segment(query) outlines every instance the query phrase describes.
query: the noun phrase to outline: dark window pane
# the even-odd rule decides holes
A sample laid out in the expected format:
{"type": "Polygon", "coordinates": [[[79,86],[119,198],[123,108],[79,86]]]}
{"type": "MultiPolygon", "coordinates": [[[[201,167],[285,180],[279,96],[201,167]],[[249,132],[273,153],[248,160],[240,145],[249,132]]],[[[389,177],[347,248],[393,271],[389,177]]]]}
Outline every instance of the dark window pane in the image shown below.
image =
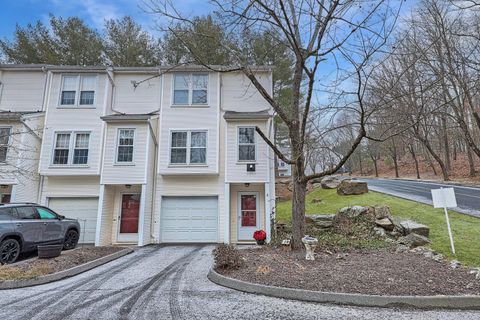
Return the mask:
{"type": "Polygon", "coordinates": [[[174,164],[185,164],[186,162],[186,152],[187,152],[186,148],[177,148],[171,150],[171,163],[174,164]]]}
{"type": "Polygon", "coordinates": [[[187,145],[187,132],[172,132],[172,143],[171,145],[173,148],[178,147],[186,147],[187,145]]]}
{"type": "Polygon", "coordinates": [[[94,101],[94,91],[81,91],[80,96],[80,105],[93,105],[94,101]]]}
{"type": "Polygon", "coordinates": [[[255,146],[253,145],[240,145],[239,148],[239,160],[243,161],[248,160],[254,161],[255,159],[255,146]]]}
{"type": "Polygon", "coordinates": [[[133,160],[133,146],[119,146],[118,149],[118,153],[117,162],[132,162],[133,160]]]}
{"type": "Polygon", "coordinates": [[[15,216],[13,212],[12,208],[0,208],[0,221],[5,220],[10,220],[15,216]]]}
{"type": "Polygon", "coordinates": [[[69,149],[56,149],[54,153],[54,164],[68,164],[69,149]]]}
{"type": "Polygon", "coordinates": [[[14,209],[16,209],[19,219],[39,219],[40,217],[37,212],[33,207],[18,207],[14,209]]]}
{"type": "Polygon", "coordinates": [[[239,128],[239,143],[254,143],[255,141],[254,132],[254,128],[239,128]]]}
{"type": "Polygon", "coordinates": [[[74,91],[62,91],[61,98],[61,105],[74,105],[75,103],[75,96],[76,92],[74,91]]]}
{"type": "Polygon", "coordinates": [[[190,154],[190,163],[197,164],[205,164],[206,162],[206,148],[192,148],[190,154]]]}
{"type": "Polygon", "coordinates": [[[0,144],[2,145],[6,145],[8,144],[11,133],[11,129],[9,128],[0,128],[0,144]]]}
{"type": "Polygon", "coordinates": [[[87,164],[88,162],[88,149],[76,149],[74,150],[74,154],[73,163],[76,164],[87,164]]]}
{"type": "Polygon", "coordinates": [[[6,146],[0,146],[0,162],[6,162],[8,147],[6,146]]]}
{"type": "Polygon", "coordinates": [[[192,97],[192,104],[206,104],[207,102],[207,90],[193,90],[192,97]]]}

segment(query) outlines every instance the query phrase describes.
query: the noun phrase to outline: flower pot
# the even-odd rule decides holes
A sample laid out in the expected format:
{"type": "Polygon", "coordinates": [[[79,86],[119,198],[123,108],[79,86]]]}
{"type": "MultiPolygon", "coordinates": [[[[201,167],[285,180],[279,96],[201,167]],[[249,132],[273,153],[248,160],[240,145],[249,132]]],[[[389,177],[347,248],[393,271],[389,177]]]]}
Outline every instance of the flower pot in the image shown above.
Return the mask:
{"type": "Polygon", "coordinates": [[[264,245],[265,244],[265,240],[258,240],[256,241],[257,245],[264,245]]]}
{"type": "Polygon", "coordinates": [[[45,259],[52,258],[60,256],[61,253],[63,248],[63,244],[58,244],[60,245],[40,245],[37,247],[38,251],[38,258],[41,259],[45,259]]]}

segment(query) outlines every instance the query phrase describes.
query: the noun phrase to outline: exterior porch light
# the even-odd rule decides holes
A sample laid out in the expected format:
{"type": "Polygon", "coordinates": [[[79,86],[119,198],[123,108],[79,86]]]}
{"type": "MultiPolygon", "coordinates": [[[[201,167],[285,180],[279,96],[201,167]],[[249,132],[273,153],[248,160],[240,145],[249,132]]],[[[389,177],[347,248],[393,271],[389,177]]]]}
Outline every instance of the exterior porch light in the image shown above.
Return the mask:
{"type": "Polygon", "coordinates": [[[133,186],[130,184],[125,184],[125,186],[128,190],[129,189],[133,186]]]}
{"type": "Polygon", "coordinates": [[[250,185],[250,183],[245,183],[244,185],[245,187],[249,187],[250,185]]]}

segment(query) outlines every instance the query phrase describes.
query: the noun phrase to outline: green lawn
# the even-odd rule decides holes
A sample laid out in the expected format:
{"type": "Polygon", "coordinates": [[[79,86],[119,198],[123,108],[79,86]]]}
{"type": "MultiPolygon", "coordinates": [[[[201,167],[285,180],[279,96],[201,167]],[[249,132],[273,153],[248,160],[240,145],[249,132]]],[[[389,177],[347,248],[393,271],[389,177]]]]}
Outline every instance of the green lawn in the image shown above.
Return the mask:
{"type": "MultiPolygon", "coordinates": [[[[314,190],[307,195],[306,206],[306,214],[331,214],[336,213],[337,209],[348,206],[359,205],[363,206],[370,205],[389,205],[393,216],[411,219],[424,224],[430,227],[430,238],[432,242],[431,248],[451,259],[456,259],[467,265],[476,266],[480,266],[480,219],[464,215],[450,211],[449,215],[455,243],[456,253],[456,257],[451,254],[448,234],[443,209],[434,209],[430,206],[371,191],[367,194],[355,196],[338,196],[335,190],[326,190],[318,188],[314,190]],[[313,198],[321,199],[322,203],[310,203],[313,198]]],[[[277,208],[277,221],[289,222],[291,214],[291,201],[279,202],[277,208]]]]}

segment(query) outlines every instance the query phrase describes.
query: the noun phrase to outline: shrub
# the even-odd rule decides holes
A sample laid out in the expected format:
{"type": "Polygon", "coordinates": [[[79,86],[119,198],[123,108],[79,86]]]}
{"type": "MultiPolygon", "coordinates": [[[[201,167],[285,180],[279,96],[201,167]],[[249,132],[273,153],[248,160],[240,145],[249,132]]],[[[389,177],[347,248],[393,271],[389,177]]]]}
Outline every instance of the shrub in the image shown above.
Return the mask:
{"type": "Polygon", "coordinates": [[[216,269],[229,270],[235,270],[240,268],[243,264],[243,260],[239,251],[233,245],[219,244],[213,251],[215,267],[216,269]]]}

